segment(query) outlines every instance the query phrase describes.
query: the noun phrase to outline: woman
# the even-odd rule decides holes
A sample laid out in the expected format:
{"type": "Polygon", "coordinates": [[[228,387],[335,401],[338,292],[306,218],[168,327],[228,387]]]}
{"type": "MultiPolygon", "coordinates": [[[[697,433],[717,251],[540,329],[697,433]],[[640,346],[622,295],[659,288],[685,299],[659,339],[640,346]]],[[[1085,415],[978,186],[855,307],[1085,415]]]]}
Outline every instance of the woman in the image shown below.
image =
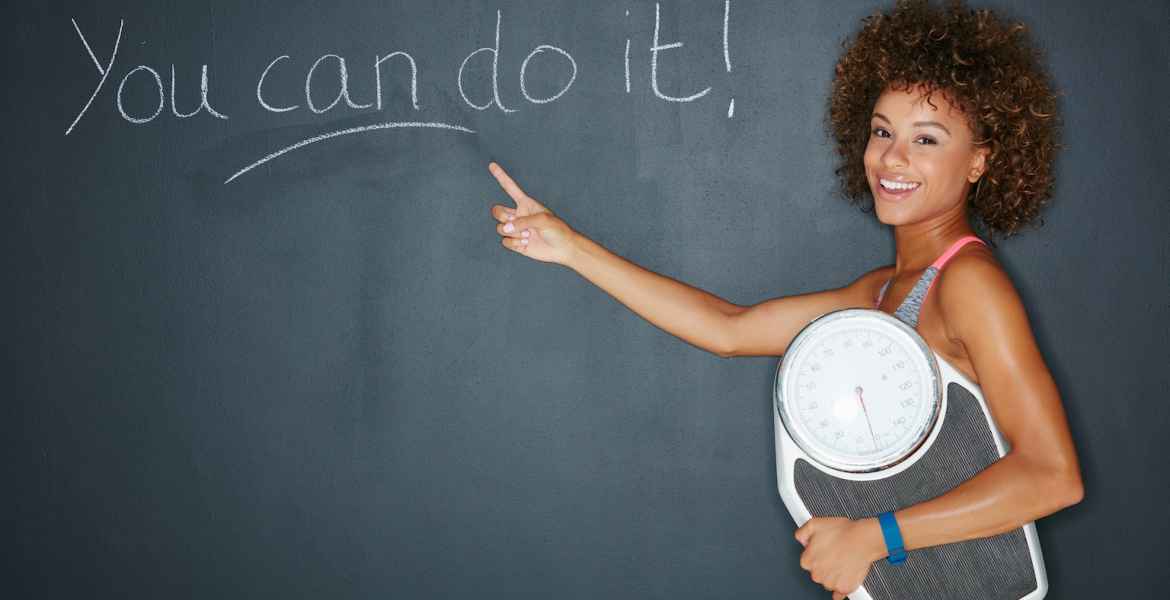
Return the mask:
{"type": "MultiPolygon", "coordinates": [[[[1050,195],[1056,134],[1055,95],[1021,24],[1002,21],[988,10],[970,11],[956,1],[941,10],[923,0],[901,1],[887,13],[867,17],[838,62],[829,103],[829,123],[841,162],[836,172],[850,201],[872,200],[877,219],[893,228],[897,262],[865,273],[844,287],[741,306],[628,262],[580,234],[527,194],[494,162],[488,167],[517,207],[492,206],[503,246],[534,259],[568,266],[665,331],[723,357],[781,355],[803,326],[824,313],[847,308],[877,308],[909,320],[933,350],[979,385],[1011,450],[1005,457],[946,494],[894,512],[907,550],[1000,534],[1079,502],[1083,494],[1079,466],[1058,391],[1038,350],[1021,299],[993,253],[972,230],[971,217],[991,231],[1012,235],[1034,220],[1050,195]]],[[[838,600],[860,587],[873,561],[888,556],[878,519],[817,518],[800,527],[794,536],[805,547],[799,563],[838,600]]]]}

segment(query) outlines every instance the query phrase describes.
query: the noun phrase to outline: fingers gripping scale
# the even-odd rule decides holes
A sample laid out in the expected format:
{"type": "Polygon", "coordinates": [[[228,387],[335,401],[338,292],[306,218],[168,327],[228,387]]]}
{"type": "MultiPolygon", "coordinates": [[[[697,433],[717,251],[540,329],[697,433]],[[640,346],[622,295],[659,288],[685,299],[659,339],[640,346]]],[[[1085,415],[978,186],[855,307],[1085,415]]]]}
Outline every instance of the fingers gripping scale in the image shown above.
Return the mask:
{"type": "MultiPolygon", "coordinates": [[[[932,499],[961,484],[1006,454],[1008,448],[976,384],[931,350],[915,329],[896,317],[875,309],[847,309],[827,313],[809,323],[793,340],[777,368],[774,386],[774,417],[778,487],[782,499],[798,527],[814,516],[845,516],[852,519],[867,518],[932,499]]],[[[853,600],[1039,600],[1047,593],[1047,579],[1034,522],[1002,535],[912,550],[902,565],[875,560],[861,588],[848,597],[853,600]]]]}

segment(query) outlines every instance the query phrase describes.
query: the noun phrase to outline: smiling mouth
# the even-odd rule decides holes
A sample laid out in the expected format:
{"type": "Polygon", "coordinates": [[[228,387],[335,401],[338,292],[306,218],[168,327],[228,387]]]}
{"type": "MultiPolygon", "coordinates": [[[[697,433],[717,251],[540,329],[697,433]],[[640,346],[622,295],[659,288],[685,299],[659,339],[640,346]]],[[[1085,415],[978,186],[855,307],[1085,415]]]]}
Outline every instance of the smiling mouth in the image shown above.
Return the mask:
{"type": "Polygon", "coordinates": [[[903,198],[909,195],[921,186],[920,182],[899,182],[883,178],[879,178],[879,187],[885,195],[895,198],[903,198]]]}

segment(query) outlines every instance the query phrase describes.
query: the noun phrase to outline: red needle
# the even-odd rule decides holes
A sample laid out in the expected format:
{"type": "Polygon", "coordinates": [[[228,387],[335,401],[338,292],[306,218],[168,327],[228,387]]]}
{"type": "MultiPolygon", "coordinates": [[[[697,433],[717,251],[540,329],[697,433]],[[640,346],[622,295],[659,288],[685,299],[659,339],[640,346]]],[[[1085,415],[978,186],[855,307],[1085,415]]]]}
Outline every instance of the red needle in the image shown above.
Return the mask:
{"type": "Polygon", "coordinates": [[[875,435],[873,431],[871,422],[862,396],[863,389],[860,385],[854,388],[866,418],[869,429],[875,445],[876,450],[878,447],[878,443],[875,435]]]}

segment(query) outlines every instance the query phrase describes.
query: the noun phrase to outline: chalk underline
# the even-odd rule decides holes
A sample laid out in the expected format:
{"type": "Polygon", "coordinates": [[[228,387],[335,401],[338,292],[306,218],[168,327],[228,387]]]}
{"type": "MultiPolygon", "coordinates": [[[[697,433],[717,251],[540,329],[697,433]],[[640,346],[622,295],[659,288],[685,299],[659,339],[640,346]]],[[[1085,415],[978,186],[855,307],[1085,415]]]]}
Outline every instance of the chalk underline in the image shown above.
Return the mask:
{"type": "Polygon", "coordinates": [[[317,142],[336,137],[353,134],[385,129],[410,127],[419,128],[435,128],[452,130],[475,134],[473,130],[461,126],[438,122],[386,122],[375,124],[344,129],[321,134],[298,142],[274,152],[243,168],[225,180],[224,184],[229,183],[241,175],[269,161],[289,152],[317,142]]]}

